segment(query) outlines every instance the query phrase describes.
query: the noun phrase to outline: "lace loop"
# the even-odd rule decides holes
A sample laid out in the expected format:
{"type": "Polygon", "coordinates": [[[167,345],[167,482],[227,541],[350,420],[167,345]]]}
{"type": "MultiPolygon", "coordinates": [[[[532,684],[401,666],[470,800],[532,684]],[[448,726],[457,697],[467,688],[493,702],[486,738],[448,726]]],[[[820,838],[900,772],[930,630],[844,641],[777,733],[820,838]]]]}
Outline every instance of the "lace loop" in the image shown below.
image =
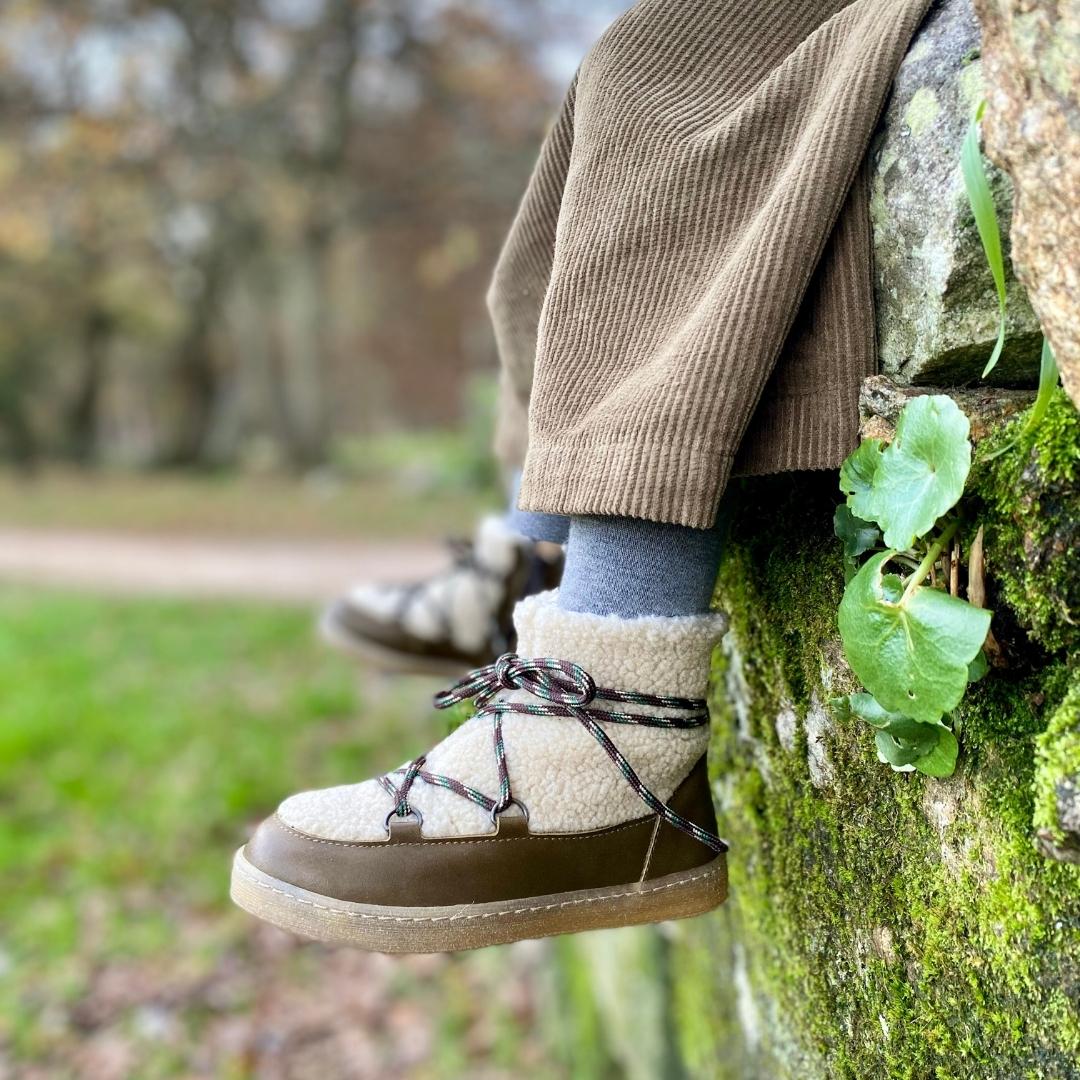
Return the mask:
{"type": "Polygon", "coordinates": [[[525,659],[512,653],[505,653],[492,664],[475,670],[449,689],[435,695],[435,708],[446,708],[469,699],[475,699],[478,710],[482,710],[499,692],[520,689],[551,703],[584,708],[597,697],[597,687],[591,676],[581,667],[568,661],[547,658],[525,659]]]}
{"type": "Polygon", "coordinates": [[[413,812],[408,800],[408,795],[426,760],[425,756],[420,756],[411,763],[406,769],[402,783],[396,792],[397,803],[393,812],[398,818],[408,818],[413,812]]]}

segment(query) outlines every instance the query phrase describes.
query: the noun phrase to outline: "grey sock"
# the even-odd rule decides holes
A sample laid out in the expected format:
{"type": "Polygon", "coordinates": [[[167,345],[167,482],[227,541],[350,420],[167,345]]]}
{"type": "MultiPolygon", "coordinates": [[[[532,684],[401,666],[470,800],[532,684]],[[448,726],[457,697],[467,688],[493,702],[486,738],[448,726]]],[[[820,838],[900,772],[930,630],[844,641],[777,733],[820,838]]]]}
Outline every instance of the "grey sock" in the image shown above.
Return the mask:
{"type": "Polygon", "coordinates": [[[566,563],[559,594],[559,606],[565,610],[623,617],[692,615],[709,611],[721,548],[722,528],[703,530],[626,518],[602,517],[572,517],[570,523],[566,563]]]}
{"type": "Polygon", "coordinates": [[[519,510],[517,506],[522,477],[520,470],[514,476],[506,520],[508,527],[518,533],[535,541],[545,541],[558,544],[566,544],[571,520],[565,516],[519,510]]]}

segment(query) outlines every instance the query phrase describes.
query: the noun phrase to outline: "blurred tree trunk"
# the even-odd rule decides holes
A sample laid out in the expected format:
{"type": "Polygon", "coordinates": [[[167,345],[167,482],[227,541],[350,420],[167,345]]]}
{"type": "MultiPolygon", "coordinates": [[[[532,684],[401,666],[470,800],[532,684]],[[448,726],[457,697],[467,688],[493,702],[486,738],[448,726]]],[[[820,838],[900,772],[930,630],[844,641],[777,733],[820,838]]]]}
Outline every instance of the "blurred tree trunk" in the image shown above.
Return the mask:
{"type": "Polygon", "coordinates": [[[290,462],[298,468],[308,468],[325,462],[330,444],[330,428],[326,386],[331,340],[332,305],[328,302],[329,284],[328,263],[332,237],[331,229],[317,220],[308,224],[296,258],[289,271],[287,291],[294,297],[292,333],[286,334],[281,387],[286,421],[284,428],[290,462]]]}
{"type": "Polygon", "coordinates": [[[213,353],[213,333],[228,278],[227,265],[230,259],[222,244],[213,247],[200,263],[201,279],[198,295],[191,302],[188,323],[174,351],[170,374],[172,392],[169,396],[169,433],[161,459],[162,465],[187,466],[205,464],[220,380],[213,353]]]}
{"type": "Polygon", "coordinates": [[[95,305],[85,312],[81,321],[79,339],[81,361],[77,386],[66,413],[64,427],[67,455],[77,464],[90,465],[96,461],[99,450],[99,420],[101,399],[106,377],[108,347],[112,331],[112,320],[108,312],[95,305]]]}
{"type": "Polygon", "coordinates": [[[40,448],[37,436],[30,418],[29,400],[31,387],[35,377],[34,354],[30,351],[17,351],[0,370],[0,433],[9,459],[21,475],[30,476],[35,472],[39,462],[40,448]]]}
{"type": "MultiPolygon", "coordinates": [[[[333,343],[330,263],[334,242],[340,230],[350,222],[348,209],[338,205],[339,177],[346,161],[350,133],[352,80],[359,53],[361,22],[360,6],[350,0],[333,0],[326,6],[321,33],[325,102],[322,130],[312,149],[295,157],[292,166],[312,192],[296,261],[288,275],[289,291],[296,295],[295,325],[285,339],[290,343],[283,357],[283,400],[286,406],[289,460],[297,467],[308,468],[325,462],[330,447],[331,433],[327,388],[333,343]]],[[[311,60],[302,54],[297,57],[297,75],[311,60]]]]}

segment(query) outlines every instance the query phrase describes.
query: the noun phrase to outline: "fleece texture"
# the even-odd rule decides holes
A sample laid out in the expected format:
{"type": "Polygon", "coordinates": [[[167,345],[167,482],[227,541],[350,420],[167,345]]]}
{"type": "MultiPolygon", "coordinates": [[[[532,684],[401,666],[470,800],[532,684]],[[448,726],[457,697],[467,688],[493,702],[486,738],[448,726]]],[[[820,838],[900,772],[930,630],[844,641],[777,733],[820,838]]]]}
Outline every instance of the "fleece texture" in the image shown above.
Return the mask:
{"type": "Polygon", "coordinates": [[[455,567],[416,587],[381,584],[367,584],[356,587],[348,594],[347,603],[371,618],[384,622],[400,621],[403,628],[416,637],[424,641],[448,640],[465,653],[478,652],[491,634],[492,620],[505,598],[505,580],[515,567],[519,551],[530,549],[530,541],[508,526],[504,518],[493,515],[482,519],[472,542],[476,566],[455,567]]]}
{"type": "MultiPolygon", "coordinates": [[[[570,659],[588,671],[599,686],[653,694],[705,698],[712,651],[727,626],[724,615],[717,613],[676,618],[621,618],[561,611],[555,591],[522,600],[514,612],[521,656],[570,659]]],[[[532,831],[554,833],[602,828],[641,817],[647,810],[594,738],[575,719],[513,715],[504,716],[503,726],[513,793],[529,810],[532,831]]],[[[375,780],[294,795],[280,806],[278,815],[288,826],[311,835],[343,841],[382,840],[392,799],[375,780]]],[[[708,728],[670,730],[605,723],[606,730],[649,788],[666,801],[707,748],[708,728]]],[[[490,717],[476,717],[464,724],[428,754],[425,769],[455,778],[492,796],[499,790],[490,717]]],[[[426,836],[481,835],[494,829],[485,811],[453,793],[417,782],[409,800],[423,815],[426,836]]],[[[525,691],[512,692],[519,700],[530,700],[525,691]]]]}
{"type": "Polygon", "coordinates": [[[546,141],[494,274],[488,300],[504,370],[504,403],[498,445],[505,454],[521,447],[509,429],[528,410],[528,444],[520,502],[524,510],[561,514],[630,517],[707,529],[730,475],[838,466],[857,440],[859,386],[876,364],[866,168],[859,168],[898,65],[931,0],[639,0],[607,30],[583,62],[546,141]]]}

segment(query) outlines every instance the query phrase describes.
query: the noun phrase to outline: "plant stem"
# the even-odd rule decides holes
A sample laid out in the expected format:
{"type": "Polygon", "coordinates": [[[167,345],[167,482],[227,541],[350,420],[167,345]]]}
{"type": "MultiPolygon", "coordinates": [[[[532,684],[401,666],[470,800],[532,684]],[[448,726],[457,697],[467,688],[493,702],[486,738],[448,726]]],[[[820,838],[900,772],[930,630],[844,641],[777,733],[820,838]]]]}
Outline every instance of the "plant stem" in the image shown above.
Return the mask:
{"type": "Polygon", "coordinates": [[[900,603],[906,602],[914,591],[928,575],[942,552],[955,534],[960,524],[958,520],[948,525],[929,549],[926,555],[906,583],[900,603]]]}
{"type": "Polygon", "coordinates": [[[905,566],[911,571],[915,571],[918,566],[916,559],[902,555],[895,555],[892,560],[905,566]]]}

